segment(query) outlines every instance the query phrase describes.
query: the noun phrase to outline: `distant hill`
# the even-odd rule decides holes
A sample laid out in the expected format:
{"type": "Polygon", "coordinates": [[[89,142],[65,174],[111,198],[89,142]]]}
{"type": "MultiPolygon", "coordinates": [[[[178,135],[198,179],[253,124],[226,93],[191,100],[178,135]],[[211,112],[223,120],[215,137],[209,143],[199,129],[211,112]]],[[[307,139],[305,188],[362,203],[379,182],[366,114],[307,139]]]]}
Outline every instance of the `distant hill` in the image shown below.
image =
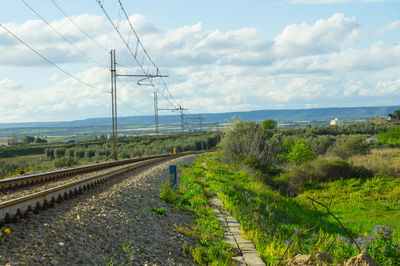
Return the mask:
{"type": "MultiPolygon", "coordinates": [[[[319,108],[307,109],[275,110],[264,110],[241,112],[191,114],[185,117],[189,120],[194,117],[203,116],[205,122],[224,122],[229,120],[234,116],[240,117],[245,121],[253,120],[257,121],[261,121],[265,119],[273,119],[281,121],[314,120],[323,120],[336,118],[349,119],[361,119],[372,118],[378,116],[384,116],[396,110],[400,109],[400,105],[396,106],[362,107],[319,108]]],[[[53,122],[37,122],[15,123],[0,123],[0,129],[8,128],[57,127],[81,127],[106,126],[110,126],[110,118],[91,118],[82,120],[53,122]]],[[[150,125],[154,123],[154,116],[130,116],[128,117],[119,117],[118,120],[119,125],[130,125],[134,124],[141,125],[150,125]]],[[[159,117],[159,124],[179,123],[180,119],[179,115],[168,115],[159,117]]]]}

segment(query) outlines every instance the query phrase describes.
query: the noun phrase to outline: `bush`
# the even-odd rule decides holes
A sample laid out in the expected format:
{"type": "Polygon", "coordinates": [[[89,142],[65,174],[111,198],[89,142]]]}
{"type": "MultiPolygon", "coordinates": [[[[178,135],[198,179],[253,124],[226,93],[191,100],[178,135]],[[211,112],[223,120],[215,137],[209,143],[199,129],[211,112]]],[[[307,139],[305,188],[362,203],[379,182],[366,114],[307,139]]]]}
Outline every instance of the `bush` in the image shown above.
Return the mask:
{"type": "Polygon", "coordinates": [[[364,137],[360,135],[351,135],[349,136],[344,136],[338,139],[334,145],[329,149],[329,152],[333,153],[338,156],[344,159],[346,159],[354,155],[360,155],[368,153],[368,146],[366,142],[365,141],[365,137],[364,137]]]}
{"type": "Polygon", "coordinates": [[[80,159],[84,158],[85,154],[85,151],[83,150],[76,150],[75,155],[76,157],[80,159]]]}
{"type": "Polygon", "coordinates": [[[65,156],[65,151],[67,151],[63,148],[56,148],[54,154],[55,152],[55,157],[57,158],[61,158],[65,156]]]}
{"type": "Polygon", "coordinates": [[[12,173],[16,172],[19,168],[20,167],[16,164],[12,163],[8,163],[0,161],[0,179],[5,177],[11,174],[12,173]]]}
{"type": "Polygon", "coordinates": [[[325,154],[328,149],[335,143],[335,137],[326,135],[323,135],[319,136],[314,136],[307,138],[307,140],[310,144],[314,152],[321,155],[325,154]]]}
{"type": "Polygon", "coordinates": [[[400,127],[396,127],[398,128],[392,128],[385,132],[379,132],[378,138],[376,144],[379,145],[394,147],[400,146],[400,127]]]}
{"type": "Polygon", "coordinates": [[[87,151],[86,149],[85,156],[85,157],[90,159],[90,158],[94,157],[96,153],[95,150],[89,149],[87,151]]]}
{"type": "Polygon", "coordinates": [[[313,182],[328,182],[340,179],[361,178],[366,178],[374,176],[372,172],[363,167],[353,165],[341,159],[331,160],[324,160],[320,159],[295,167],[290,171],[281,175],[273,180],[276,188],[293,196],[297,194],[301,188],[303,188],[306,183],[313,182]]]}
{"type": "Polygon", "coordinates": [[[46,149],[45,152],[47,158],[53,160],[54,158],[54,149],[46,149]]]}
{"type": "Polygon", "coordinates": [[[298,138],[292,139],[294,140],[286,139],[286,140],[283,145],[284,153],[280,156],[283,158],[295,164],[300,164],[311,160],[315,158],[316,154],[312,151],[312,149],[310,145],[306,140],[298,138]]]}
{"type": "Polygon", "coordinates": [[[251,160],[256,160],[264,164],[271,164],[275,161],[275,157],[281,149],[281,145],[277,139],[271,141],[261,134],[260,125],[253,121],[245,122],[238,120],[231,124],[230,129],[226,132],[222,142],[222,157],[225,162],[232,163],[241,163],[251,155],[252,156],[251,160]]]}
{"type": "Polygon", "coordinates": [[[74,157],[75,155],[75,150],[73,149],[68,149],[67,152],[66,152],[69,157],[74,157]]]}
{"type": "Polygon", "coordinates": [[[56,168],[66,167],[66,166],[70,167],[76,164],[76,160],[75,162],[72,158],[63,157],[63,158],[56,159],[53,163],[56,168]]]}

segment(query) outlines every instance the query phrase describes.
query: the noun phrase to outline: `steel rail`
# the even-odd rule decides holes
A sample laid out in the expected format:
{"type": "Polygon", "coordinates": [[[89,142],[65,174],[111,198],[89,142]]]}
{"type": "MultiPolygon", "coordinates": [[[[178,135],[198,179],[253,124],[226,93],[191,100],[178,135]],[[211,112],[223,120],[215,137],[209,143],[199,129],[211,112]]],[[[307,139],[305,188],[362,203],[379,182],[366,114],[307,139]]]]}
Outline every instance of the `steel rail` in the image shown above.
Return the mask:
{"type": "Polygon", "coordinates": [[[0,190],[8,189],[37,183],[41,182],[69,176],[77,174],[87,173],[89,172],[122,165],[141,161],[148,160],[153,158],[157,158],[169,156],[170,155],[153,155],[155,156],[141,157],[132,159],[128,159],[110,162],[89,165],[72,168],[58,170],[41,173],[28,175],[17,177],[12,178],[8,178],[0,180],[0,190]]]}
{"type": "Polygon", "coordinates": [[[175,158],[195,153],[187,153],[185,154],[180,154],[166,155],[146,157],[146,160],[137,161],[138,163],[132,166],[127,166],[124,168],[88,177],[65,184],[28,195],[0,203],[0,224],[10,222],[26,215],[31,211],[37,211],[46,207],[46,206],[50,206],[57,202],[71,198],[92,188],[101,183],[103,183],[131,170],[156,162],[162,161],[168,158],[175,158]]]}

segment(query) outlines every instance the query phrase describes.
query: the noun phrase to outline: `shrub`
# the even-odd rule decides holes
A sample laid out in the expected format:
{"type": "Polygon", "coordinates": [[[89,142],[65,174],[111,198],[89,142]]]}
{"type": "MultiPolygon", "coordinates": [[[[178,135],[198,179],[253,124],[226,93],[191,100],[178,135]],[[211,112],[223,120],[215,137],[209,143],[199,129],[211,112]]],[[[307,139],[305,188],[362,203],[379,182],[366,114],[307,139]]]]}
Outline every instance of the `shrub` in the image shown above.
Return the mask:
{"type": "Polygon", "coordinates": [[[326,152],[335,142],[335,137],[326,135],[323,135],[319,136],[314,136],[307,138],[307,140],[310,144],[314,152],[321,155],[326,153],[326,152]]]}
{"type": "Polygon", "coordinates": [[[392,147],[400,146],[400,127],[396,127],[398,128],[392,128],[385,132],[379,132],[378,137],[376,144],[379,145],[389,146],[392,147]]]}
{"type": "Polygon", "coordinates": [[[83,150],[76,150],[75,155],[76,157],[80,159],[84,158],[85,154],[85,151],[83,150]]]}
{"type": "Polygon", "coordinates": [[[328,182],[340,179],[361,178],[373,177],[373,173],[365,168],[360,166],[355,166],[341,159],[331,160],[325,160],[321,159],[296,166],[288,172],[282,174],[278,177],[274,179],[275,187],[284,192],[292,196],[296,195],[306,183],[317,181],[318,182],[328,182]]]}
{"type": "Polygon", "coordinates": [[[368,146],[365,141],[365,137],[364,137],[360,135],[352,135],[344,137],[338,139],[334,145],[329,149],[329,152],[333,153],[338,156],[344,159],[349,158],[350,156],[369,153],[368,152],[368,146]]]}
{"type": "Polygon", "coordinates": [[[8,163],[0,161],[0,179],[5,177],[15,172],[19,169],[19,166],[16,164],[12,163],[8,163]]]}
{"type": "Polygon", "coordinates": [[[85,153],[85,157],[90,159],[90,158],[94,157],[96,153],[95,150],[89,149],[87,149],[85,153]]]}
{"type": "Polygon", "coordinates": [[[276,140],[270,141],[264,136],[261,133],[260,125],[253,121],[245,122],[238,120],[231,124],[230,129],[226,132],[222,142],[222,157],[225,162],[234,163],[242,163],[249,155],[253,156],[252,160],[255,159],[264,164],[272,164],[275,160],[275,156],[280,150],[280,143],[276,140]]]}
{"type": "Polygon", "coordinates": [[[57,159],[53,162],[54,166],[54,167],[59,168],[68,166],[70,167],[76,164],[76,162],[71,158],[64,157],[62,158],[57,159]]]}
{"type": "Polygon", "coordinates": [[[306,140],[298,138],[295,138],[293,141],[289,139],[286,140],[283,145],[284,153],[280,156],[283,158],[295,164],[300,164],[311,160],[315,158],[316,154],[312,151],[312,149],[310,145],[306,140]]]}
{"type": "Polygon", "coordinates": [[[375,173],[375,175],[381,176],[394,177],[400,177],[400,159],[399,155],[400,149],[396,148],[386,148],[384,149],[372,149],[369,154],[363,155],[358,155],[350,157],[348,161],[354,165],[362,166],[371,171],[375,173]]]}
{"type": "Polygon", "coordinates": [[[67,152],[66,152],[69,157],[74,157],[75,155],[75,150],[73,149],[68,149],[67,152]]]}
{"type": "Polygon", "coordinates": [[[47,158],[53,160],[54,158],[54,149],[46,149],[45,152],[47,158]]]}
{"type": "Polygon", "coordinates": [[[261,127],[262,135],[268,137],[268,138],[273,136],[276,132],[278,125],[277,121],[276,121],[272,119],[267,119],[262,122],[261,127]]]}
{"type": "Polygon", "coordinates": [[[63,148],[56,148],[54,154],[55,152],[55,157],[57,158],[61,158],[65,156],[65,151],[67,151],[63,148]]]}

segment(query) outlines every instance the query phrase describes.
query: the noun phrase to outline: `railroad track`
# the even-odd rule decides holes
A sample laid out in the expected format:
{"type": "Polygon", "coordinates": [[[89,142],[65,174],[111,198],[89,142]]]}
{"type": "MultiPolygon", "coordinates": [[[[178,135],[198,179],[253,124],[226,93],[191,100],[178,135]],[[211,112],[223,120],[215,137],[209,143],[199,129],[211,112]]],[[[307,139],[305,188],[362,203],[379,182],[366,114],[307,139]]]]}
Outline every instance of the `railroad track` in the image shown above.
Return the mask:
{"type": "Polygon", "coordinates": [[[3,180],[0,182],[4,182],[0,187],[2,190],[39,182],[47,180],[53,180],[62,177],[106,168],[125,164],[129,164],[128,166],[115,170],[87,177],[48,189],[28,195],[6,201],[0,203],[0,224],[7,223],[18,220],[20,218],[27,216],[29,212],[36,212],[49,206],[52,206],[56,202],[67,200],[92,188],[98,185],[121,175],[127,172],[150,164],[168,159],[179,157],[195,153],[185,153],[183,154],[161,155],[132,159],[94,165],[80,167],[37,174],[3,180]]]}
{"type": "Polygon", "coordinates": [[[0,180],[0,190],[11,189],[15,188],[34,184],[46,181],[54,180],[59,178],[96,171],[109,168],[128,164],[137,162],[144,161],[154,158],[158,158],[170,156],[171,155],[154,155],[156,156],[142,157],[138,158],[121,160],[112,162],[101,163],[72,168],[58,170],[35,174],[22,176],[18,177],[10,178],[0,180]]]}

